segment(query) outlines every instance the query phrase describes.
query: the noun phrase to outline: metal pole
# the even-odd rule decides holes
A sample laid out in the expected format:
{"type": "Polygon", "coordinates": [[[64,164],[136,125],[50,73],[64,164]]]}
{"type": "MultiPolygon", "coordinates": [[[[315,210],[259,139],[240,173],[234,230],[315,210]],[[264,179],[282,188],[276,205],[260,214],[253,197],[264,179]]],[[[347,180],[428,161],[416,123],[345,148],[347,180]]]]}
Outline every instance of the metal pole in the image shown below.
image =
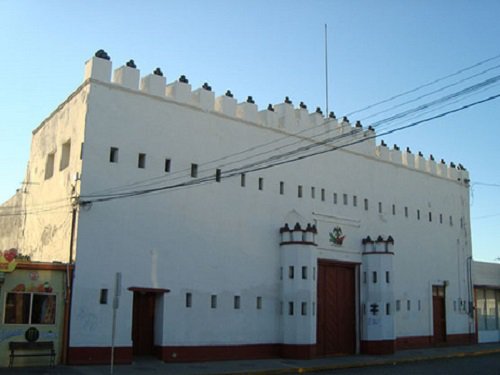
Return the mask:
{"type": "Polygon", "coordinates": [[[111,355],[110,374],[113,374],[114,366],[114,353],[115,345],[116,323],[116,316],[117,310],[119,306],[119,298],[121,290],[121,273],[117,272],[115,276],[115,286],[113,302],[113,307],[112,326],[111,349],[111,355]]]}
{"type": "Polygon", "coordinates": [[[326,100],[326,116],[329,116],[329,108],[328,104],[329,100],[328,95],[328,50],[327,31],[327,24],[325,24],[325,80],[326,100]]]}

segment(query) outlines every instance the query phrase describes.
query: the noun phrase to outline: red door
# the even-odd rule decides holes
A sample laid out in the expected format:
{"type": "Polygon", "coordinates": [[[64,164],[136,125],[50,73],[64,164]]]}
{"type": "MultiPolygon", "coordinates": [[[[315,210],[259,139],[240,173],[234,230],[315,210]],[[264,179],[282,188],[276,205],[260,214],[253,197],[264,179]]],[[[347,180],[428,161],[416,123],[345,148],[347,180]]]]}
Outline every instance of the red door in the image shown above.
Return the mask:
{"type": "Polygon", "coordinates": [[[336,263],[324,261],[319,261],[318,276],[317,305],[317,355],[343,355],[354,354],[356,342],[355,335],[355,321],[356,317],[355,310],[355,265],[352,264],[336,263]]]}
{"type": "Polygon", "coordinates": [[[434,334],[433,339],[435,344],[441,344],[446,342],[446,324],[445,301],[445,292],[443,286],[432,286],[433,298],[433,326],[434,334]]]}
{"type": "Polygon", "coordinates": [[[150,355],[153,353],[154,339],[154,317],[156,293],[139,292],[135,291],[133,299],[133,314],[132,329],[133,351],[133,355],[150,355]]]}

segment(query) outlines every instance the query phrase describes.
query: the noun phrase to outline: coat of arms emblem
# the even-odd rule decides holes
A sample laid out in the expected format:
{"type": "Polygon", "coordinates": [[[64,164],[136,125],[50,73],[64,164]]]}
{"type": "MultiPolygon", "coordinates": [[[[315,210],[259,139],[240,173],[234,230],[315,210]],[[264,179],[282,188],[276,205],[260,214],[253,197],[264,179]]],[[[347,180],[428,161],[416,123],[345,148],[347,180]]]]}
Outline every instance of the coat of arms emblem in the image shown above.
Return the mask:
{"type": "Polygon", "coordinates": [[[329,234],[330,239],[329,240],[332,244],[336,246],[340,246],[342,245],[345,238],[345,234],[344,236],[340,226],[337,226],[333,228],[333,230],[329,234]]]}

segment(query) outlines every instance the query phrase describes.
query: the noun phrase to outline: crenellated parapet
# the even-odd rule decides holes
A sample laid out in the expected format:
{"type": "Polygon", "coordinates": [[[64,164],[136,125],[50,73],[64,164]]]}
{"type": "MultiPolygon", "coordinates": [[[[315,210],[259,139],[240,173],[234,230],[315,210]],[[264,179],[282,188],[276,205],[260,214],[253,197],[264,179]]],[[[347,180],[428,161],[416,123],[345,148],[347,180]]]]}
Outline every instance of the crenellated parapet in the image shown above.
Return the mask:
{"type": "Polygon", "coordinates": [[[315,225],[308,223],[306,227],[302,227],[298,221],[291,229],[287,223],[282,227],[280,229],[280,234],[281,238],[280,245],[295,244],[300,244],[315,245],[315,236],[317,233],[317,229],[315,225]]]}
{"type": "Polygon", "coordinates": [[[344,147],[351,151],[440,177],[450,179],[468,186],[470,180],[467,170],[460,163],[457,167],[454,163],[446,164],[442,159],[438,163],[431,154],[427,159],[420,153],[414,154],[407,148],[404,152],[396,144],[392,149],[382,140],[378,146],[375,141],[376,133],[371,126],[365,128],[358,120],[353,126],[347,117],[337,119],[332,112],[325,116],[320,107],[311,112],[303,101],[297,107],[287,95],[282,103],[270,104],[264,109],[260,110],[251,95],[239,103],[230,90],[220,96],[215,95],[208,83],[193,91],[188,79],[183,75],[173,82],[168,82],[160,68],[156,68],[152,73],[141,78],[140,71],[132,59],[112,72],[112,61],[105,51],[99,50],[91,59],[86,62],[84,78],[117,85],[130,90],[136,90],[140,92],[196,107],[205,112],[210,112],[247,122],[270,128],[279,129],[286,132],[302,134],[303,131],[308,130],[302,136],[313,139],[317,136],[327,144],[336,147],[344,147]]]}
{"type": "Polygon", "coordinates": [[[470,180],[468,171],[460,163],[457,167],[452,161],[449,165],[442,159],[437,162],[432,154],[426,159],[421,151],[415,154],[408,147],[403,151],[396,143],[391,149],[383,140],[375,148],[375,154],[377,158],[389,162],[409,168],[428,173],[429,174],[453,180],[468,186],[470,180]]]}

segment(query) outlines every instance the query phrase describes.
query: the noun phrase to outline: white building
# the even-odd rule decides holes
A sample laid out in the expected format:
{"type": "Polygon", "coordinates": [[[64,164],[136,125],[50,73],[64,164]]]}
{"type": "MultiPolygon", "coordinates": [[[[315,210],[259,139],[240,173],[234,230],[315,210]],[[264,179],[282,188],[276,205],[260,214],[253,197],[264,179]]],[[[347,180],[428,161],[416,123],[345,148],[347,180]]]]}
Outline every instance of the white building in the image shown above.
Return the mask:
{"type": "Polygon", "coordinates": [[[299,358],[338,354],[379,353],[443,343],[455,344],[475,341],[475,322],[470,313],[474,295],[468,266],[471,256],[468,171],[411,152],[376,144],[374,130],[305,109],[288,101],[260,111],[250,98],[240,103],[229,93],[216,97],[208,85],[194,91],[185,78],[167,84],[160,71],[142,77],[132,63],[114,70],[106,54],[101,51],[86,63],[84,81],[34,132],[25,188],[2,207],[5,213],[12,206],[26,208],[24,219],[14,223],[10,217],[1,217],[0,248],[16,247],[36,260],[74,262],[75,266],[67,358],[69,363],[96,363],[109,361],[113,299],[117,272],[121,277],[115,349],[117,362],[130,362],[136,355],[153,354],[166,361],[268,357],[281,356],[299,358]],[[314,152],[318,155],[267,168],[272,164],[314,152]]]}

